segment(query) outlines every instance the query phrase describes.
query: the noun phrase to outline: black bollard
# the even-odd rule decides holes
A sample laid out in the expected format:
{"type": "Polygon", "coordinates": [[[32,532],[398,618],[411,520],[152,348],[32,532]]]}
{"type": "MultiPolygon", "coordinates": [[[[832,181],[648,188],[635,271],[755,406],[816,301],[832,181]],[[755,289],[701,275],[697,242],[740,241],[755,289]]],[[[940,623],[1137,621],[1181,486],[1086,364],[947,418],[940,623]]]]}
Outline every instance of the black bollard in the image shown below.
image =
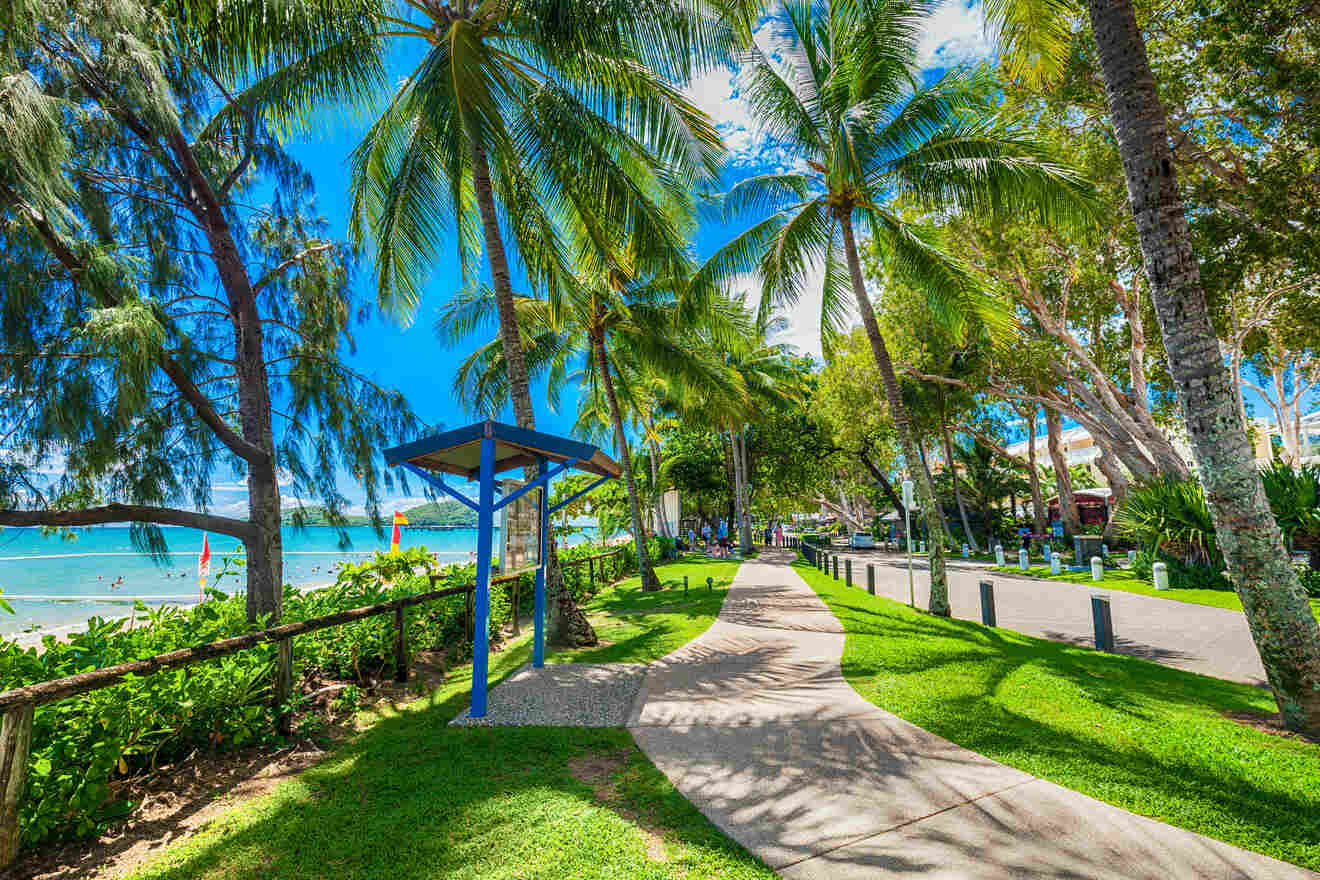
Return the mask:
{"type": "Polygon", "coordinates": [[[688,594],[689,584],[689,580],[688,575],[684,575],[683,582],[684,592],[685,598],[688,594]]]}
{"type": "Polygon", "coordinates": [[[876,595],[875,578],[875,569],[873,564],[867,564],[867,588],[870,595],[876,595]]]}
{"type": "Polygon", "coordinates": [[[987,627],[996,627],[996,613],[994,600],[993,583],[987,580],[979,581],[980,590],[982,623],[987,627]]]}
{"type": "Polygon", "coordinates": [[[845,559],[845,586],[852,586],[852,559],[845,559]]]}
{"type": "Polygon", "coordinates": [[[1091,602],[1095,635],[1095,645],[1097,650],[1113,653],[1114,648],[1114,638],[1110,602],[1107,594],[1092,594],[1091,602]]]}

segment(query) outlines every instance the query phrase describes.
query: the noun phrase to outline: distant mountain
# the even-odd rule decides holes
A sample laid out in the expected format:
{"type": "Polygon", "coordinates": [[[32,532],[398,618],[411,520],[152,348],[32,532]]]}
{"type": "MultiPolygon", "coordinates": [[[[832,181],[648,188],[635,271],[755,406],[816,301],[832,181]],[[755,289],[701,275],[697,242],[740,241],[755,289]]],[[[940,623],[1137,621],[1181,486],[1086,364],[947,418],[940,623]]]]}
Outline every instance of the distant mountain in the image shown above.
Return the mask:
{"type": "MultiPolygon", "coordinates": [[[[446,500],[442,502],[419,505],[402,511],[407,518],[410,526],[450,528],[477,527],[476,512],[456,500],[446,500]]],[[[328,526],[325,509],[321,507],[306,507],[301,512],[302,524],[309,526],[328,526]]],[[[359,514],[347,514],[345,518],[349,526],[371,525],[369,518],[359,514]]],[[[292,524],[299,511],[287,508],[283,513],[282,519],[285,524],[292,524]]],[[[392,510],[382,510],[385,526],[391,523],[392,510]]]]}
{"type": "Polygon", "coordinates": [[[455,499],[425,504],[403,511],[411,526],[420,526],[460,528],[477,526],[477,516],[475,511],[455,499]]]}

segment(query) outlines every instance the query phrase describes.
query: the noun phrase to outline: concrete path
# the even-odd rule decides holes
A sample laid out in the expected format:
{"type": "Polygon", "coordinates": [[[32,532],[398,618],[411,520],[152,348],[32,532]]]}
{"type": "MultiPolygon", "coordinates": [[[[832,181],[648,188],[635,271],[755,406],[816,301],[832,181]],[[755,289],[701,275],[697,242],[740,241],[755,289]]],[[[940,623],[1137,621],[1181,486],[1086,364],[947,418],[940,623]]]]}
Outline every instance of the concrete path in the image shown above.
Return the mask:
{"type": "Polygon", "coordinates": [[[650,666],[628,723],[639,746],[687,798],[724,831],[785,877],[846,880],[919,874],[934,878],[1278,878],[1320,878],[1316,874],[1121,810],[1002,765],[946,741],[866,702],[844,680],[838,667],[845,638],[840,623],[789,565],[786,553],[765,552],[761,560],[742,564],[718,619],[704,635],[650,666]]]}
{"type": "MultiPolygon", "coordinates": [[[[1261,686],[1267,682],[1243,612],[1109,590],[1116,651],[1205,675],[1261,686]]],[[[1057,641],[1094,646],[1089,586],[1015,576],[1007,573],[970,569],[960,560],[948,568],[950,603],[954,617],[980,621],[979,580],[988,579],[994,583],[997,623],[1004,628],[1057,641]]],[[[866,563],[877,565],[876,593],[906,603],[909,595],[905,560],[886,555],[844,552],[840,556],[853,559],[853,582],[866,588],[866,563]]],[[[914,565],[917,607],[928,607],[928,574],[924,560],[914,565]]]]}

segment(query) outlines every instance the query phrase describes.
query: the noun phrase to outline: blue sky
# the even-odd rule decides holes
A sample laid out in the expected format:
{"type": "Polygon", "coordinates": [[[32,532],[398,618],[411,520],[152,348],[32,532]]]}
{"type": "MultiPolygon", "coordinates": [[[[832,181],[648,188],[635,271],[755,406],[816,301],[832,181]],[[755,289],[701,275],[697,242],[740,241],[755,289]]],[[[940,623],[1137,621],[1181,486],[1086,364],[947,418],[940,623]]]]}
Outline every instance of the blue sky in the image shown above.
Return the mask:
{"type": "MultiPolygon", "coordinates": [[[[407,396],[419,417],[429,424],[455,427],[470,421],[450,392],[455,367],[471,346],[487,340],[475,338],[456,348],[445,348],[431,330],[438,310],[460,286],[454,261],[442,258],[436,265],[413,325],[405,328],[379,315],[355,330],[358,352],[348,360],[354,367],[381,384],[399,389],[407,396]]],[[[709,71],[689,85],[687,94],[716,121],[729,149],[728,182],[769,169],[792,167],[795,158],[766,143],[739,94],[737,70],[709,71]]],[[[314,177],[320,210],[328,218],[333,235],[346,236],[348,214],[347,161],[365,126],[365,121],[346,118],[328,123],[327,130],[314,140],[292,146],[292,152],[314,177]]],[[[980,7],[974,0],[946,0],[931,18],[920,50],[922,64],[930,70],[980,61],[990,55],[980,7]]],[[[789,327],[777,341],[791,343],[805,352],[819,355],[819,294],[789,316],[789,327]]],[[[545,404],[537,405],[537,428],[550,432],[567,433],[574,419],[575,399],[566,395],[558,413],[545,404]]],[[[245,507],[246,490],[240,482],[217,483],[213,507],[218,512],[241,512],[245,507]]],[[[707,255],[723,244],[737,229],[711,224],[700,228],[694,245],[699,255],[707,255]]],[[[388,498],[385,511],[423,503],[417,486],[412,486],[414,495],[388,498]]],[[[360,509],[363,493],[348,480],[341,480],[341,490],[350,500],[351,509],[360,509]]],[[[361,282],[370,296],[370,263],[364,263],[361,282]]],[[[545,401],[544,389],[536,389],[533,402],[545,401]]],[[[748,290],[754,290],[754,279],[748,279],[748,290]]],[[[759,37],[768,41],[768,28],[759,37]]]]}

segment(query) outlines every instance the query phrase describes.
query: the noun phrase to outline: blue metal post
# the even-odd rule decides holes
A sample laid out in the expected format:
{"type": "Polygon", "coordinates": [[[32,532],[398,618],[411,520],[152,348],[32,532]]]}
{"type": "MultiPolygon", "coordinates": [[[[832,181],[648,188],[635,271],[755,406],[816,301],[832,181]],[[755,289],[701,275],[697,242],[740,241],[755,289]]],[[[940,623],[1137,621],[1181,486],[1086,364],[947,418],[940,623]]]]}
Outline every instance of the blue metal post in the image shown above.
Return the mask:
{"type": "MultiPolygon", "coordinates": [[[[544,664],[546,593],[547,536],[549,523],[548,500],[548,481],[542,488],[540,511],[540,563],[535,576],[534,611],[534,641],[533,664],[534,668],[542,668],[544,664]]],[[[547,471],[547,460],[542,457],[538,463],[538,475],[544,476],[547,471]]]]}
{"type": "Polygon", "coordinates": [[[482,437],[478,515],[477,566],[475,590],[475,617],[471,717],[480,718],[486,715],[488,662],[489,594],[492,545],[494,492],[495,442],[488,426],[486,436],[482,437]]]}

